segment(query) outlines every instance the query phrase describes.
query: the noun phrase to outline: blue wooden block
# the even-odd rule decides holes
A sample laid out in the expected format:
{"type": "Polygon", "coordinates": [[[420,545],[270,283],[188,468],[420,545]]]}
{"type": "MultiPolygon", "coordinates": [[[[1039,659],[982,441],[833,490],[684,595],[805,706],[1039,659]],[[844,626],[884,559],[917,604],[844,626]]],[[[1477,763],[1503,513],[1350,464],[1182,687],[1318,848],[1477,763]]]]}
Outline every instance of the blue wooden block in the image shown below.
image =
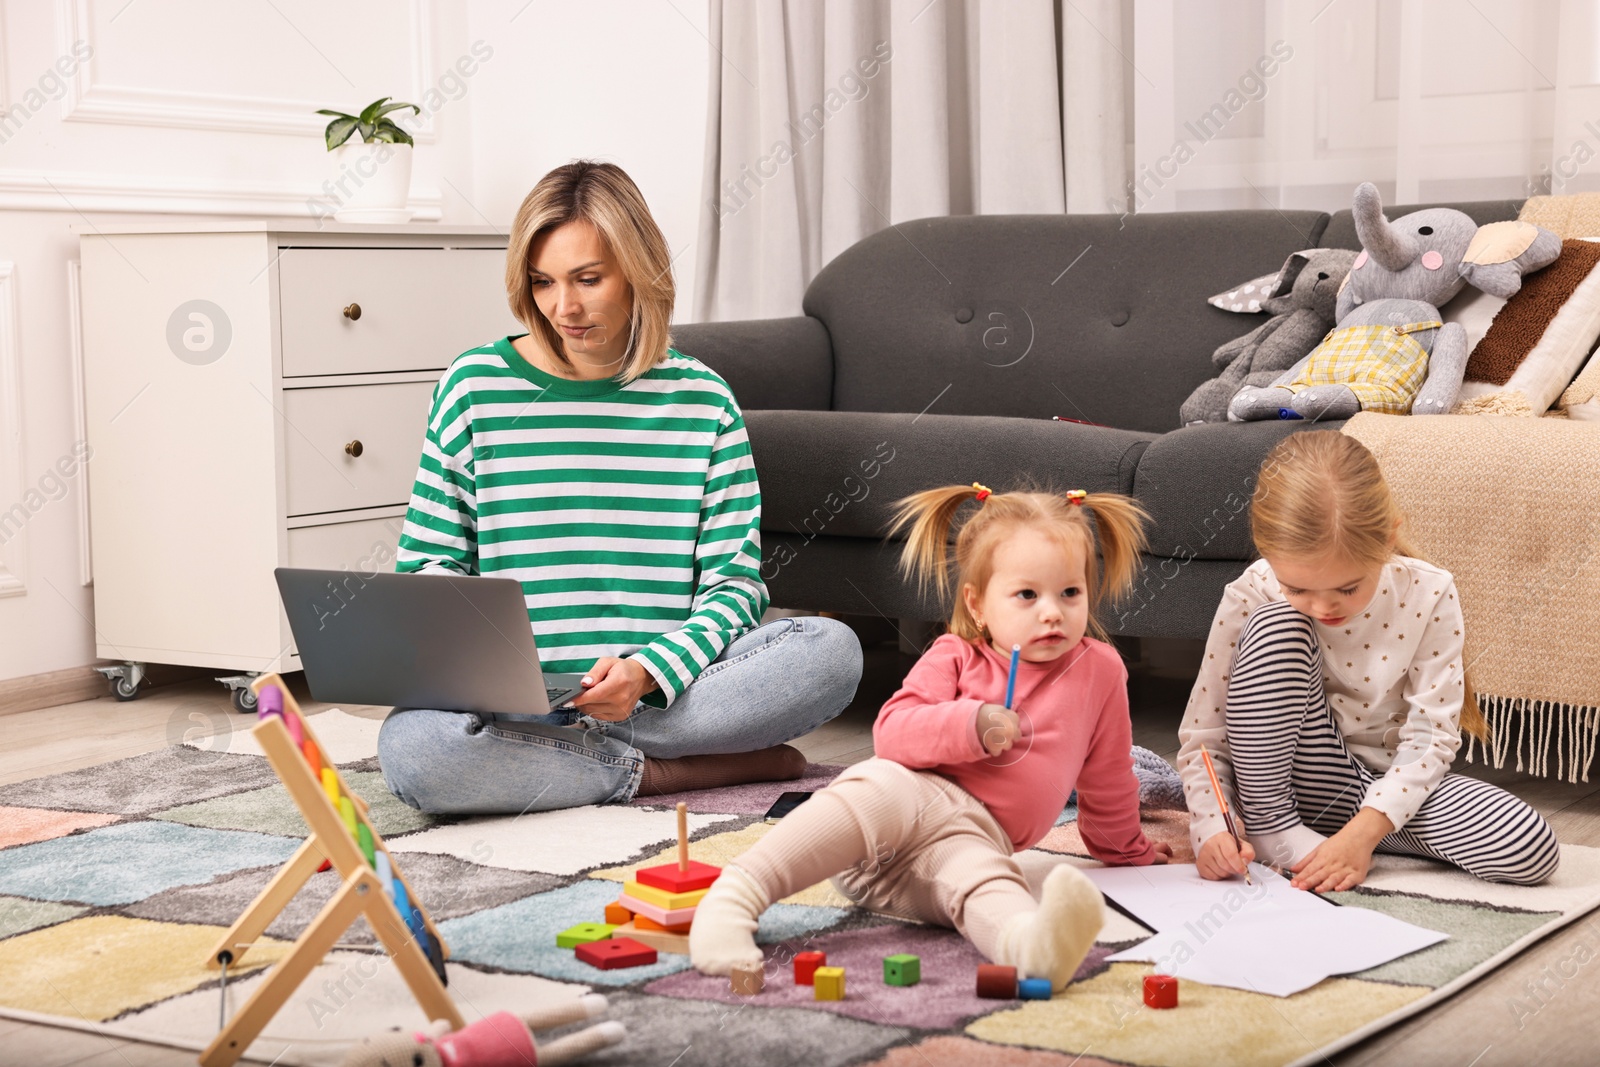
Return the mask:
{"type": "Polygon", "coordinates": [[[1038,978],[1025,978],[1018,982],[1018,990],[1020,998],[1024,1000],[1050,1000],[1053,992],[1051,983],[1048,979],[1038,978]]]}

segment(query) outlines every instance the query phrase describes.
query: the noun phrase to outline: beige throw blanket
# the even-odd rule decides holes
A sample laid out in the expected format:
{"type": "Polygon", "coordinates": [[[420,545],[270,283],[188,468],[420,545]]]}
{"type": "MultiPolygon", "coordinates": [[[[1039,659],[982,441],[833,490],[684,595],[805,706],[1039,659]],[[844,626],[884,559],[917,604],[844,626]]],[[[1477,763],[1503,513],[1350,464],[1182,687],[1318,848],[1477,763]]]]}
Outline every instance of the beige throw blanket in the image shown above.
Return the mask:
{"type": "MultiPolygon", "coordinates": [[[[1454,573],[1464,612],[1467,667],[1493,735],[1483,755],[1500,768],[1514,750],[1517,769],[1533,773],[1587,781],[1600,729],[1600,425],[1590,422],[1477,415],[1406,416],[1360,413],[1342,429],[1373,451],[1402,509],[1413,545],[1423,556],[1454,573]]],[[[1468,741],[1468,760],[1478,746],[1468,741]]]]}

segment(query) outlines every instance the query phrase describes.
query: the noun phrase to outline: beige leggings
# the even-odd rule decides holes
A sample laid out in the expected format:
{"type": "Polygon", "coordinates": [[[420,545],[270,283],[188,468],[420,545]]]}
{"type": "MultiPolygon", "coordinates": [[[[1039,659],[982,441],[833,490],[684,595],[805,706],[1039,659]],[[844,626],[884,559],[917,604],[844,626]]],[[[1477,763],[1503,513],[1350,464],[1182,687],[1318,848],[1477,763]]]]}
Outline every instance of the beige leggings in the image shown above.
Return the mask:
{"type": "Polygon", "coordinates": [[[936,774],[915,771],[888,760],[874,758],[852,766],[786,817],[735,863],[775,901],[828,878],[850,899],[875,912],[956,928],[987,958],[994,959],[1000,933],[1009,920],[1037,910],[1036,894],[1047,872],[1063,859],[1027,853],[1026,866],[1013,856],[1009,839],[983,805],[963,789],[936,774]]]}

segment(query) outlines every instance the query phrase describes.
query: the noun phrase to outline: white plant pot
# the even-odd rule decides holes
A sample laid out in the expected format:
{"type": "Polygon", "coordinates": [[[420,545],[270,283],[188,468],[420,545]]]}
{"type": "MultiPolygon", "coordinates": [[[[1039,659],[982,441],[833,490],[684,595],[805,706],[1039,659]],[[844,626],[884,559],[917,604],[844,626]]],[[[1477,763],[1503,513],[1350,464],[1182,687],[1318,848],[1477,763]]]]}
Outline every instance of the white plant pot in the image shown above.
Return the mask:
{"type": "Polygon", "coordinates": [[[405,144],[367,143],[352,139],[329,153],[331,168],[330,181],[339,205],[333,217],[341,222],[408,222],[412,213],[407,207],[414,147],[405,144]]]}

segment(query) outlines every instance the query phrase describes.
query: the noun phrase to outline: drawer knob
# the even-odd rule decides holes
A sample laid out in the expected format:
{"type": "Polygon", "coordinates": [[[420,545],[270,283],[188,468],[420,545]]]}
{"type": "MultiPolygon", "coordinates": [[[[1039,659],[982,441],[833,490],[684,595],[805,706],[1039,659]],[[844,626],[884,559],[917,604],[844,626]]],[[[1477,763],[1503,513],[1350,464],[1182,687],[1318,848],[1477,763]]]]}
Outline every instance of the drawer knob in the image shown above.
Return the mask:
{"type": "Polygon", "coordinates": [[[357,320],[361,317],[362,311],[358,303],[352,302],[343,309],[343,315],[352,321],[357,320]]]}
{"type": "Polygon", "coordinates": [[[358,439],[348,443],[344,446],[344,450],[350,457],[360,457],[364,450],[362,442],[358,439]]]}

